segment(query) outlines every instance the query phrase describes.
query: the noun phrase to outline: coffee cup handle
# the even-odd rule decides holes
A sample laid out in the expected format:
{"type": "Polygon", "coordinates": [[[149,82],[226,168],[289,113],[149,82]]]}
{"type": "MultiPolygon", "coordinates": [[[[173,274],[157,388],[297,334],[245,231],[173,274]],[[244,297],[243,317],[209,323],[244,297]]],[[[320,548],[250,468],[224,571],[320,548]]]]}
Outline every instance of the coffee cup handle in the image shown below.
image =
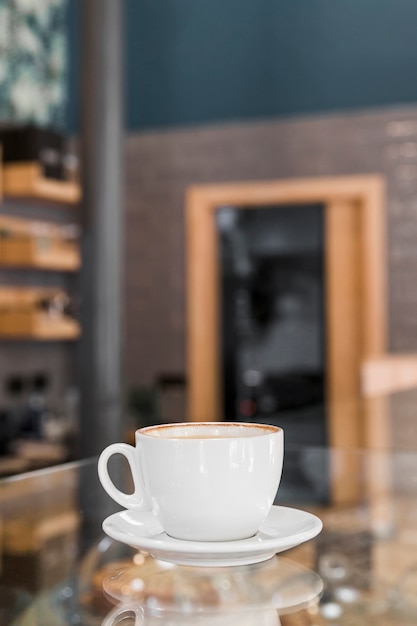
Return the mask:
{"type": "Polygon", "coordinates": [[[101,626],[113,626],[120,623],[120,624],[124,623],[124,618],[129,617],[133,617],[135,620],[135,625],[141,623],[142,623],[142,611],[140,606],[130,605],[126,605],[117,607],[106,616],[101,626]]]}
{"type": "Polygon", "coordinates": [[[101,484],[110,497],[124,508],[137,511],[148,511],[152,510],[152,505],[143,480],[143,473],[138,460],[137,450],[132,445],[121,443],[116,443],[110,445],[104,449],[99,458],[98,465],[98,473],[101,484]],[[109,459],[115,454],[120,454],[125,457],[129,465],[131,472],[135,491],[131,494],[124,493],[115,486],[109,474],[108,467],[109,459]]]}

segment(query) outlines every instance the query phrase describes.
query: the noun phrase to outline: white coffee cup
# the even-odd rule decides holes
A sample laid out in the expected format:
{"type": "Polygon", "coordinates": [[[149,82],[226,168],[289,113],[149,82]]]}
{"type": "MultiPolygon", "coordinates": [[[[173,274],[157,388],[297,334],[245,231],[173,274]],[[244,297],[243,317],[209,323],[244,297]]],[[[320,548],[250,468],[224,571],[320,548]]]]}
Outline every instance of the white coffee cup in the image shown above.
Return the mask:
{"type": "Polygon", "coordinates": [[[197,423],[188,422],[147,427],[136,431],[136,447],[121,443],[110,444],[101,454],[98,465],[99,478],[105,490],[117,503],[128,509],[140,511],[152,511],[167,534],[174,538],[197,541],[223,541],[236,540],[254,536],[271,509],[280,482],[283,460],[283,429],[268,425],[229,422],[197,423]],[[120,491],[111,480],[108,470],[108,459],[115,454],[123,454],[129,463],[134,483],[134,491],[131,495],[120,491]]]}

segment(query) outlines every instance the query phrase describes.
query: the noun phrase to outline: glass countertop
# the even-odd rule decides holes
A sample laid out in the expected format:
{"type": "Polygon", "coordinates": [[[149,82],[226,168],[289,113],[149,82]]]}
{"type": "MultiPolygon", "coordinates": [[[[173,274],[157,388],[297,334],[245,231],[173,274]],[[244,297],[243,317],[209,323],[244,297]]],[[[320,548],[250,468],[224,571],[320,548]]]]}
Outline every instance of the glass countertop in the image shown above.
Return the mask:
{"type": "MultiPolygon", "coordinates": [[[[0,626],[68,626],[159,625],[284,626],[414,626],[417,622],[417,453],[410,451],[329,450],[318,448],[301,448],[296,451],[307,467],[311,466],[311,479],[317,481],[317,468],[329,468],[327,496],[314,503],[309,498],[286,501],[288,490],[278,493],[276,504],[309,511],[323,520],[323,530],[317,537],[261,563],[231,567],[199,567],[175,565],[112,539],[102,531],[102,521],[119,510],[98,483],[96,458],[2,480],[0,486],[0,626]]],[[[114,468],[121,486],[128,483],[125,465],[114,468]]]]}

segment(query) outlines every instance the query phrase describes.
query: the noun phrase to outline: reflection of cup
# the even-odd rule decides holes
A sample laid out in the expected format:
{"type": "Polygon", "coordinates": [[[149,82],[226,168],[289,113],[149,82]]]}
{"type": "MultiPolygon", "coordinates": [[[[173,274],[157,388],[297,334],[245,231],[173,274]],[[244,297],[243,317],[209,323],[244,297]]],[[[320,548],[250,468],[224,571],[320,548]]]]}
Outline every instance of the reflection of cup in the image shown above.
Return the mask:
{"type": "Polygon", "coordinates": [[[209,614],[180,614],[176,615],[170,614],[168,616],[163,614],[157,615],[147,614],[139,607],[133,606],[121,606],[112,611],[104,620],[101,626],[161,626],[169,624],[169,626],[280,626],[280,621],[277,611],[272,609],[252,611],[244,611],[209,614]]]}
{"type": "Polygon", "coordinates": [[[283,430],[270,425],[220,422],[216,423],[189,423],[146,427],[136,431],[136,447],[121,443],[112,444],[102,452],[98,465],[99,478],[107,493],[117,502],[128,509],[153,511],[163,528],[170,536],[180,539],[200,541],[225,541],[246,538],[254,535],[267,516],[272,506],[280,480],[283,460],[283,430]],[[124,455],[129,462],[134,484],[134,494],[125,494],[115,487],[108,473],[108,461],[111,456],[118,453],[124,455]]]}

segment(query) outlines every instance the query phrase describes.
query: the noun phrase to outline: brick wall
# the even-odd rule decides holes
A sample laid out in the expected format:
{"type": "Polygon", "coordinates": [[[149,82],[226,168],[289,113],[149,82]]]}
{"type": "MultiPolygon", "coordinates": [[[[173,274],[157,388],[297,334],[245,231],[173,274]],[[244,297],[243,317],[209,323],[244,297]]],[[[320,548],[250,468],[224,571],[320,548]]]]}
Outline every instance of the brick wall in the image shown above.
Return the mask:
{"type": "Polygon", "coordinates": [[[413,288],[417,269],[417,108],[362,114],[219,126],[170,132],[143,133],[129,136],[126,143],[127,184],[126,275],[127,379],[129,384],[137,381],[150,382],[159,371],[183,372],[185,367],[184,268],[184,194],[189,185],[199,183],[295,177],[381,173],[387,179],[388,193],[387,218],[388,226],[389,318],[389,344],[392,351],[417,351],[417,290],[413,288]]]}
{"type": "MultiPolygon", "coordinates": [[[[185,333],[184,294],[185,258],[184,195],[189,184],[297,177],[381,173],[387,181],[387,211],[389,299],[389,349],[393,351],[417,351],[417,291],[415,284],[417,273],[417,107],[355,114],[207,127],[170,132],[141,133],[129,136],[126,142],[127,190],[126,250],[126,385],[151,382],[161,372],[185,372],[185,333]]],[[[408,392],[392,397],[393,446],[417,447],[417,431],[414,418],[417,393],[408,392]]]]}

